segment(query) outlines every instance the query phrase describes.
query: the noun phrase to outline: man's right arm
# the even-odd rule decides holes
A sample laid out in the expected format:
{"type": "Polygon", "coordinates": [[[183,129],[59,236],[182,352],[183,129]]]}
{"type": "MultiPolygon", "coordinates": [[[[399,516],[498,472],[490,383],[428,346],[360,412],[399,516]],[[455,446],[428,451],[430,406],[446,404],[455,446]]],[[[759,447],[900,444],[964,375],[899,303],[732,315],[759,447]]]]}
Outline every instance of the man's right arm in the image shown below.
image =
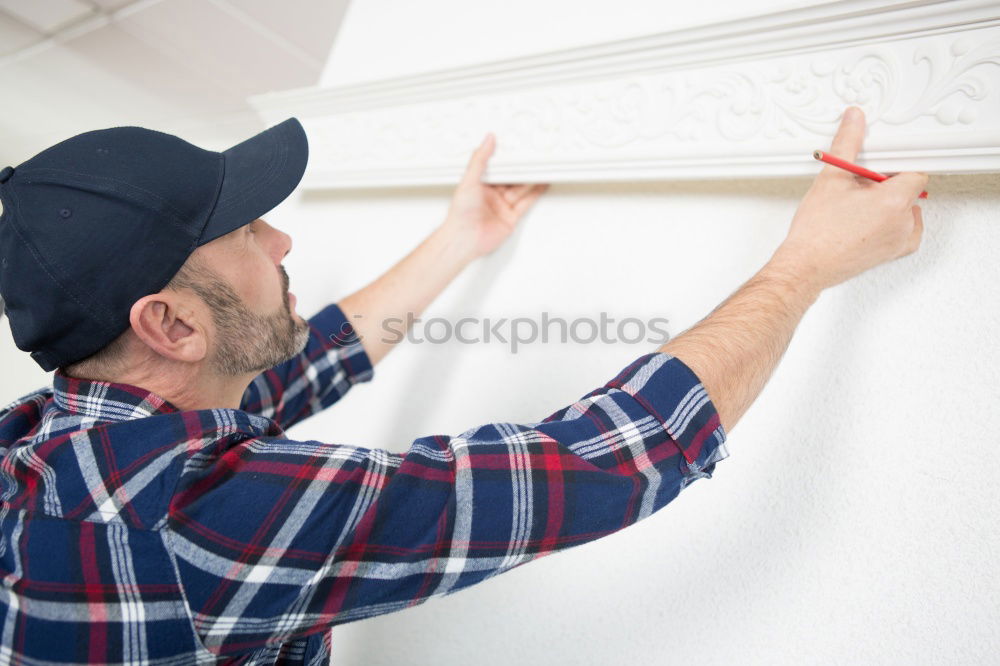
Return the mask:
{"type": "Polygon", "coordinates": [[[808,282],[796,279],[795,271],[778,260],[772,260],[710,314],[686,332],[663,345],[659,350],[681,359],[699,377],[716,406],[722,425],[729,433],[762,390],[782,356],[800,319],[819,294],[819,290],[808,282]]]}
{"type": "MultiPolygon", "coordinates": [[[[928,181],[925,173],[901,173],[881,183],[856,177],[829,164],[818,175],[796,211],[788,236],[766,265],[729,298],[689,330],[659,348],[680,359],[698,376],[716,407],[724,429],[728,434],[760,393],[779,362],[801,317],[822,291],[882,263],[914,252],[919,245],[923,229],[921,211],[914,203],[928,181]]],[[[861,148],[865,130],[864,114],[854,106],[855,115],[846,112],[831,147],[830,153],[853,162],[861,148]]]]}
{"type": "Polygon", "coordinates": [[[697,377],[681,361],[662,353],[646,353],[630,363],[609,381],[536,423],[486,423],[455,436],[443,434],[419,437],[404,454],[348,445],[271,437],[229,437],[193,455],[184,468],[171,501],[163,537],[172,557],[198,639],[216,655],[231,655],[324,631],[328,627],[403,609],[466,588],[528,562],[617,532],[663,508],[694,480],[710,476],[715,463],[728,456],[718,415],[697,377]]]}

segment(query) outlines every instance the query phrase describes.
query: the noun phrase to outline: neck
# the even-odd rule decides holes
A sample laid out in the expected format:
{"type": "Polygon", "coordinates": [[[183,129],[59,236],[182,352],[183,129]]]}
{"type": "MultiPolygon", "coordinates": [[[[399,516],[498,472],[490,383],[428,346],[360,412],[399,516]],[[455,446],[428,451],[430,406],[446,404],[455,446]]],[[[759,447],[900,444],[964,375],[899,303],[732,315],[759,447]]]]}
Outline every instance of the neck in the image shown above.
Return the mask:
{"type": "Polygon", "coordinates": [[[158,364],[140,365],[116,377],[112,381],[140,387],[163,398],[180,410],[192,410],[218,408],[239,408],[244,393],[255,375],[222,376],[210,371],[206,364],[194,366],[187,364],[165,362],[158,364]]]}

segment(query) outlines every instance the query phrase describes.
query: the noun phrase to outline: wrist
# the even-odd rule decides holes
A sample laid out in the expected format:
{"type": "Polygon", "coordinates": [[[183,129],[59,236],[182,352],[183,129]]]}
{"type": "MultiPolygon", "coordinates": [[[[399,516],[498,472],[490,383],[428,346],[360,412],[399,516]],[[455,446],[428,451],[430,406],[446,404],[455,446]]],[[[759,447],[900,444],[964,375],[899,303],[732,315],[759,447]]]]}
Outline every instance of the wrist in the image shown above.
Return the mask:
{"type": "Polygon", "coordinates": [[[440,247],[443,255],[458,262],[464,266],[479,257],[476,235],[464,225],[456,223],[452,218],[447,218],[432,234],[432,238],[440,247]]]}
{"type": "Polygon", "coordinates": [[[807,306],[812,304],[818,297],[825,287],[816,269],[782,245],[758,273],[766,278],[784,284],[786,288],[805,302],[807,306]]]}

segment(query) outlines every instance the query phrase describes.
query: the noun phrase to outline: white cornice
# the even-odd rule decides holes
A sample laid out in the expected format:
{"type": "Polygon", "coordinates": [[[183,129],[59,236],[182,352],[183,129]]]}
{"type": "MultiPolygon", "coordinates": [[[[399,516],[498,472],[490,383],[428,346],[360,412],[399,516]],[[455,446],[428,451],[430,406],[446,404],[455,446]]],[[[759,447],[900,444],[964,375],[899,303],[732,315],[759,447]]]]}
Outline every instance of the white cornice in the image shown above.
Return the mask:
{"type": "Polygon", "coordinates": [[[494,130],[499,142],[485,179],[491,182],[563,182],[810,175],[819,171],[811,151],[827,148],[844,106],[855,104],[865,109],[869,127],[860,163],[881,171],[921,170],[937,174],[1000,171],[1000,3],[982,0],[927,0],[899,3],[849,0],[683,30],[336,88],[307,88],[255,96],[250,101],[269,125],[293,115],[302,121],[310,137],[310,160],[303,187],[361,187],[454,183],[485,132],[494,130]]]}

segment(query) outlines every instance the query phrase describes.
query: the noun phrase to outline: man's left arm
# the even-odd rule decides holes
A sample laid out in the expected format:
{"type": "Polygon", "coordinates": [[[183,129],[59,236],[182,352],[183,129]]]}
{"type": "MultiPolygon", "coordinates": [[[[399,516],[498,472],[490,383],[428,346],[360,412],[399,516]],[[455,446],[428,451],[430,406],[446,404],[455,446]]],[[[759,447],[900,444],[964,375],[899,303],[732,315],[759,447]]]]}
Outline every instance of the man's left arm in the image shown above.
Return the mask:
{"type": "Polygon", "coordinates": [[[490,185],[482,182],[482,177],[495,148],[495,138],[489,133],[483,143],[473,152],[465,172],[454,193],[445,221],[426,239],[391,269],[370,284],[342,300],[340,304],[359,335],[373,363],[377,363],[402,339],[408,326],[466,266],[478,257],[491,253],[509,236],[525,213],[547,188],[548,184],[490,185]],[[388,331],[384,330],[388,321],[396,324],[388,331]]]}
{"type": "Polygon", "coordinates": [[[373,368],[405,335],[406,329],[453,279],[472,261],[495,250],[511,233],[525,213],[547,188],[547,184],[494,185],[482,183],[482,177],[496,145],[491,133],[473,153],[464,174],[455,191],[445,221],[411,252],[376,280],[337,303],[329,305],[309,320],[312,330],[309,342],[301,354],[256,377],[243,396],[241,408],[270,418],[286,428],[331,405],[342,397],[350,387],[373,377],[373,368]],[[395,323],[388,332],[385,326],[391,322],[395,323]]]}

